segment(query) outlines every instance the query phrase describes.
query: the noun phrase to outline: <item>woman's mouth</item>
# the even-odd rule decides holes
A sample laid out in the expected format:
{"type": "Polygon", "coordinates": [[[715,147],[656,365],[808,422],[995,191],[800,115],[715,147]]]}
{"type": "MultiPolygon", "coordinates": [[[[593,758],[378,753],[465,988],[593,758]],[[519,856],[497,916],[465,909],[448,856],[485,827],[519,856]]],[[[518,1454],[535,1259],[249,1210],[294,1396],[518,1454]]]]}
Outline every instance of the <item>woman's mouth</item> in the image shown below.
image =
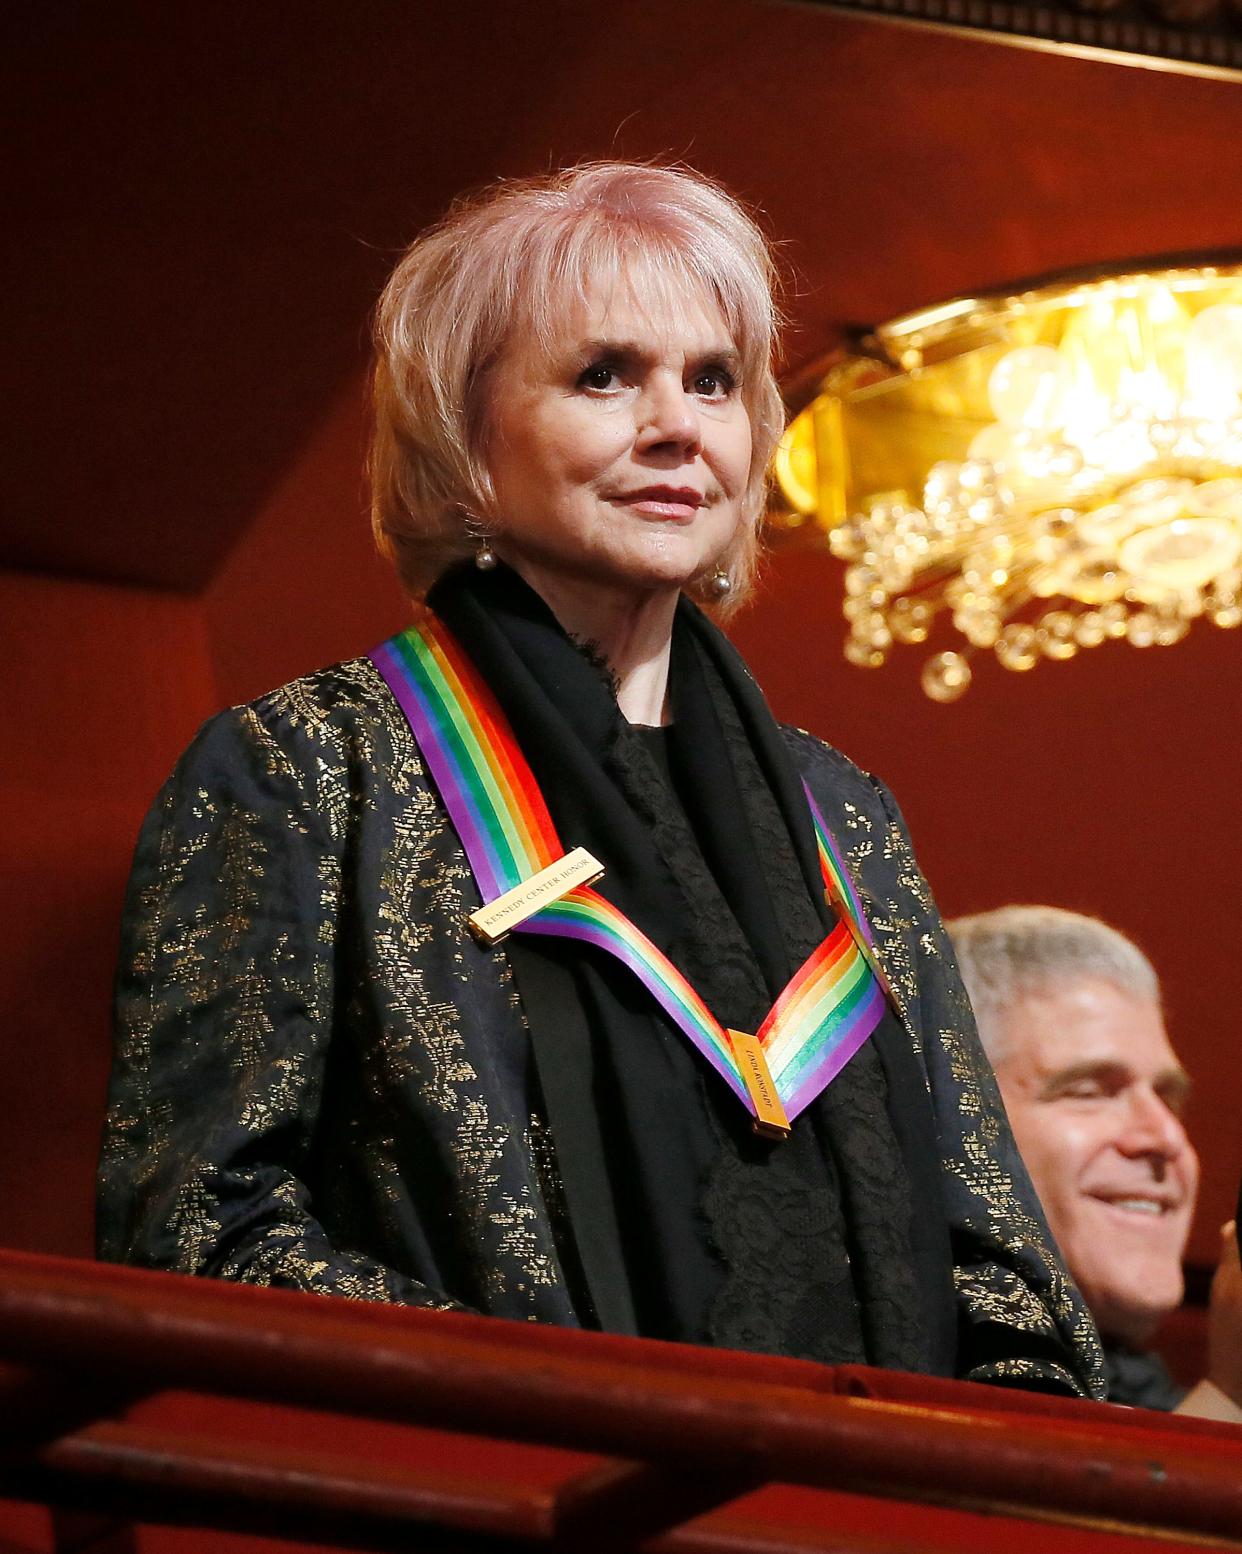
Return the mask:
{"type": "Polygon", "coordinates": [[[643,488],[618,495],[614,500],[647,517],[674,520],[692,519],[704,502],[704,495],[694,488],[659,485],[643,488]]]}

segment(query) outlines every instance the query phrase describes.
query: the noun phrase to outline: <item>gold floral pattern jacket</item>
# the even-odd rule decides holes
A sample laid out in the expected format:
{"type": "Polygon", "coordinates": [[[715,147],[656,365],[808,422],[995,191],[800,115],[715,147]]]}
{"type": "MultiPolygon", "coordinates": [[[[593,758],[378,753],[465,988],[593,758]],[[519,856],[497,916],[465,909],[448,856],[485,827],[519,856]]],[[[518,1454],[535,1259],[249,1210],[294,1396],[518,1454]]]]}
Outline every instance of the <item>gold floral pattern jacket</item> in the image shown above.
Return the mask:
{"type": "MultiPolygon", "coordinates": [[[[368,659],[320,672],[210,720],[176,768],[141,830],[127,904],[118,989],[118,1041],[100,1169],[100,1255],[141,1265],[350,1297],[577,1325],[581,1322],[557,1256],[558,1172],[540,1107],[523,1014],[504,953],[482,953],[462,930],[478,900],[469,867],[398,707],[368,659]]],[[[936,909],[915,863],[902,819],[884,787],[807,733],[786,730],[792,755],[844,849],[863,895],[906,1031],[925,1072],[940,1144],[959,1319],[959,1372],[969,1378],[1102,1396],[1102,1366],[1092,1322],[1062,1268],[1015,1148],[936,909]]]]}

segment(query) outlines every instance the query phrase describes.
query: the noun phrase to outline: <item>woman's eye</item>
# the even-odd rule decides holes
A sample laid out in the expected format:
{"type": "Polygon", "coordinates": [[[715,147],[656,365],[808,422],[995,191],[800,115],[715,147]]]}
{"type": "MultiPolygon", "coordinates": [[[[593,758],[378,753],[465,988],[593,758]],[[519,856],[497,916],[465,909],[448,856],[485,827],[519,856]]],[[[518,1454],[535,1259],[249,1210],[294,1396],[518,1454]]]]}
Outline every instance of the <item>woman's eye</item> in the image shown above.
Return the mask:
{"type": "Polygon", "coordinates": [[[697,373],[693,380],[693,388],[695,393],[702,397],[711,398],[725,398],[732,393],[735,386],[733,376],[723,368],[706,368],[697,373]]]}
{"type": "Polygon", "coordinates": [[[606,363],[596,363],[585,369],[578,378],[578,387],[598,392],[606,391],[616,386],[618,375],[615,367],[606,363]]]}

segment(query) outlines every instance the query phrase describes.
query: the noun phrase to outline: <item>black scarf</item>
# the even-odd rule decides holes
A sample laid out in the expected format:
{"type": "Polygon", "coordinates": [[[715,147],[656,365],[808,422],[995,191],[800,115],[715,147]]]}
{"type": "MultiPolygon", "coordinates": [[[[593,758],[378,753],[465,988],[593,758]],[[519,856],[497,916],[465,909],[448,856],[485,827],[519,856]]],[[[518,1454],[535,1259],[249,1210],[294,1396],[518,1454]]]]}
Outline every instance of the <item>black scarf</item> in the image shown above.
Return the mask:
{"type": "MultiPolygon", "coordinates": [[[[938,1167],[927,1101],[903,1032],[890,1017],[779,1145],[755,1138],[746,1111],[628,972],[608,958],[561,941],[512,936],[506,945],[528,1020],[573,1231],[561,1248],[584,1318],[611,1330],[819,1359],[951,1371],[947,1236],[926,1231],[938,1167]],[[890,1080],[904,1062],[899,1095],[890,1080]]],[[[678,607],[670,670],[671,726],[664,737],[667,766],[620,713],[606,669],[565,635],[543,602],[512,571],[458,568],[439,582],[429,598],[495,693],[535,774],[564,845],[587,847],[608,864],[599,888],[683,970],[723,1024],[754,1031],[791,975],[832,927],[801,782],[760,692],[727,641],[688,600],[678,607]]]]}

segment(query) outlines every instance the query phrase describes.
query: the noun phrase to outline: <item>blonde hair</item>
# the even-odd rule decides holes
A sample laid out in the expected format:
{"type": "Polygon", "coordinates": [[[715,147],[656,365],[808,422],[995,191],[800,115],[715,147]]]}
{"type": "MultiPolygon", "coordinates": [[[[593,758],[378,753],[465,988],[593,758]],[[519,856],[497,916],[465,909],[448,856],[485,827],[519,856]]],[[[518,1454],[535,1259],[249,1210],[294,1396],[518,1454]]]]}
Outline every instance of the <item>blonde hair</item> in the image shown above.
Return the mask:
{"type": "Polygon", "coordinates": [[[755,570],[769,462],[784,425],[784,410],[772,369],[778,319],[773,296],[774,266],[764,235],[735,199],[713,181],[684,168],[615,162],[587,163],[540,179],[502,183],[456,204],[440,224],[419,236],[398,263],[380,299],[375,324],[374,426],[370,457],[372,524],[378,547],[393,563],[410,596],[418,597],[452,561],[470,555],[495,506],[485,449],[488,373],[509,341],[522,331],[546,349],[566,311],[600,277],[625,280],[640,299],[666,305],[693,288],[717,303],[741,360],[740,393],[752,426],[752,462],[739,533],[720,562],[732,580],[729,608],[746,596],[755,570]]]}

